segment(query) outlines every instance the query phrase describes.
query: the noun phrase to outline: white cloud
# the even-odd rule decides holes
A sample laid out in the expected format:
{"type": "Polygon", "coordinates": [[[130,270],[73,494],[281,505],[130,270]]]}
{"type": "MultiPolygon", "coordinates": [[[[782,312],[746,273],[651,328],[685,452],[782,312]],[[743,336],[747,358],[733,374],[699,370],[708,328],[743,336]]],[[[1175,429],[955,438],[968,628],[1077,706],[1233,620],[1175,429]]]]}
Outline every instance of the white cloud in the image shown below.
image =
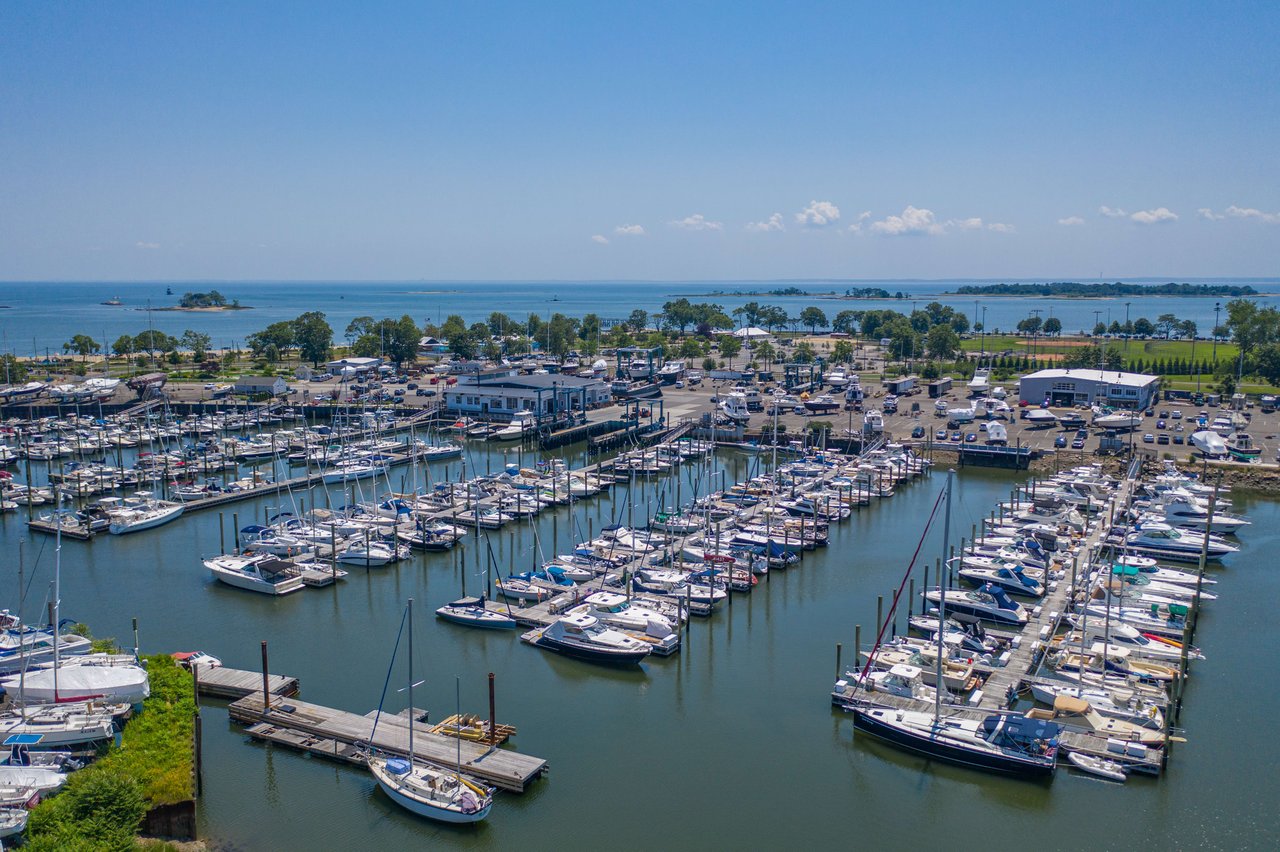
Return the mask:
{"type": "Polygon", "coordinates": [[[1253,208],[1242,208],[1231,204],[1226,210],[1226,215],[1235,218],[1253,218],[1271,224],[1280,223],[1280,213],[1270,213],[1253,208]]]}
{"type": "Polygon", "coordinates": [[[990,223],[986,226],[989,231],[1008,234],[1017,232],[1015,226],[1005,223],[990,223]]]}
{"type": "Polygon", "coordinates": [[[1078,216],[1069,216],[1058,220],[1058,225],[1069,226],[1078,226],[1084,224],[1084,219],[1078,216]]]}
{"type": "Polygon", "coordinates": [[[1119,208],[1112,208],[1104,205],[1099,207],[1099,214],[1111,218],[1122,218],[1128,215],[1127,212],[1119,208]]]}
{"type": "Polygon", "coordinates": [[[754,232],[763,232],[784,231],[785,227],[783,223],[783,218],[782,214],[775,212],[766,220],[755,222],[748,222],[745,227],[747,231],[754,232]]]}
{"type": "Polygon", "coordinates": [[[964,219],[956,219],[948,220],[943,227],[961,230],[979,230],[983,228],[983,220],[979,217],[973,217],[964,219]]]}
{"type": "Polygon", "coordinates": [[[616,227],[613,232],[618,235],[638,236],[646,233],[642,225],[636,224],[625,224],[616,227]]]}
{"type": "Polygon", "coordinates": [[[801,212],[795,214],[796,222],[804,227],[819,228],[834,224],[840,217],[840,210],[833,202],[812,200],[801,212]]]}
{"type": "Polygon", "coordinates": [[[707,220],[702,213],[696,213],[681,220],[674,220],[668,224],[682,229],[699,231],[710,230],[720,231],[723,227],[723,223],[718,221],[707,220]]]}
{"type": "Polygon", "coordinates": [[[870,227],[873,232],[890,236],[919,235],[937,235],[945,232],[944,226],[936,221],[935,215],[932,210],[918,208],[908,205],[900,216],[891,215],[882,220],[873,222],[870,227]]]}
{"type": "Polygon", "coordinates": [[[1211,221],[1217,221],[1226,218],[1224,215],[1215,213],[1211,208],[1200,208],[1196,211],[1201,218],[1211,221]]]}
{"type": "Polygon", "coordinates": [[[138,241],[135,245],[136,248],[146,250],[156,250],[160,248],[160,244],[155,242],[138,241]]]}
{"type": "Polygon", "coordinates": [[[1167,208],[1162,207],[1149,210],[1137,211],[1130,216],[1131,220],[1137,223],[1147,225],[1173,222],[1178,220],[1178,216],[1167,208]]]}
{"type": "Polygon", "coordinates": [[[871,218],[872,215],[870,211],[864,211],[859,214],[855,222],[848,227],[848,231],[852,233],[858,233],[862,231],[864,223],[871,218]]]}
{"type": "Polygon", "coordinates": [[[590,239],[594,242],[601,245],[605,245],[609,243],[609,240],[605,236],[597,234],[598,235],[592,235],[590,239]]]}

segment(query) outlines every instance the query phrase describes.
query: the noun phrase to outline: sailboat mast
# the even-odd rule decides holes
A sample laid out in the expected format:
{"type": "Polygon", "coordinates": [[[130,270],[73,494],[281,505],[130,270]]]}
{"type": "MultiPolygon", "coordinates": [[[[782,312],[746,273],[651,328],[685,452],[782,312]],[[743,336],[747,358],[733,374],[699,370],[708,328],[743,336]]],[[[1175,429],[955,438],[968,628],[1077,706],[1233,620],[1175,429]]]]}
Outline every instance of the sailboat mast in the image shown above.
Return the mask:
{"type": "Polygon", "coordinates": [[[456,774],[460,783],[461,780],[461,720],[462,718],[460,708],[460,676],[455,676],[455,686],[456,718],[458,727],[457,736],[455,736],[456,746],[456,774]]]}
{"type": "Polygon", "coordinates": [[[407,603],[408,611],[408,666],[409,670],[408,689],[409,712],[408,729],[408,746],[410,766],[413,766],[414,756],[413,729],[414,731],[413,676],[413,598],[409,598],[407,603]]]}
{"type": "Polygon", "coordinates": [[[58,684],[60,633],[59,627],[60,615],[60,579],[61,525],[60,495],[56,488],[54,492],[55,502],[54,510],[56,531],[55,548],[54,602],[53,649],[54,664],[53,669],[54,703],[59,701],[59,691],[58,684]]]}
{"type": "Polygon", "coordinates": [[[935,684],[935,723],[940,715],[942,693],[945,688],[943,676],[944,642],[946,611],[946,586],[945,575],[947,564],[947,551],[949,546],[954,470],[949,470],[947,475],[946,492],[946,505],[942,546],[942,568],[939,572],[939,593],[938,638],[935,684]]]}

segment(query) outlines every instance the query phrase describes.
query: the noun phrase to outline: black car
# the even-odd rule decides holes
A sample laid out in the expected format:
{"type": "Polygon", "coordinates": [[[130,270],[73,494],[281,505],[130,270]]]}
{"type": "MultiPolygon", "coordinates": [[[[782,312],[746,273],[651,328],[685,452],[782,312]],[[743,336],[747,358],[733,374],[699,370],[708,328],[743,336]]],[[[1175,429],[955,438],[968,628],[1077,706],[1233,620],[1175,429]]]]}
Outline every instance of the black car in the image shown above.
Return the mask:
{"type": "Polygon", "coordinates": [[[1164,445],[1168,445],[1170,442],[1170,436],[1167,434],[1162,434],[1157,437],[1157,444],[1164,445]]]}
{"type": "Polygon", "coordinates": [[[923,426],[917,426],[912,430],[911,437],[914,439],[920,439],[924,437],[926,433],[923,426]]]}

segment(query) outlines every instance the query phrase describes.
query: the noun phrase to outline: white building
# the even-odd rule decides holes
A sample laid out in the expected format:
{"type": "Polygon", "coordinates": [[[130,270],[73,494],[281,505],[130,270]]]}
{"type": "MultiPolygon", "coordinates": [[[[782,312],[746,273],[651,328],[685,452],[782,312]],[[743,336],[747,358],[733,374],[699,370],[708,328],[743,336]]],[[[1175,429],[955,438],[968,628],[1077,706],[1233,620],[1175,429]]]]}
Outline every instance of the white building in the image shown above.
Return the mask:
{"type": "Polygon", "coordinates": [[[1020,400],[1028,404],[1039,405],[1047,400],[1052,405],[1096,404],[1133,409],[1147,408],[1157,400],[1160,380],[1158,376],[1091,369],[1066,369],[1057,368],[1037,371],[1021,378],[1019,382],[1020,400]]]}
{"type": "Polygon", "coordinates": [[[280,377],[245,376],[238,379],[233,388],[234,392],[251,395],[265,394],[274,397],[280,396],[286,393],[287,385],[284,379],[280,377]]]}
{"type": "Polygon", "coordinates": [[[613,402],[609,385],[599,379],[555,374],[520,375],[516,369],[505,368],[458,375],[457,383],[444,393],[444,408],[452,414],[479,416],[491,419],[504,419],[523,409],[532,412],[541,419],[558,419],[569,411],[582,411],[613,402]]]}
{"type": "Polygon", "coordinates": [[[349,375],[366,373],[375,370],[383,364],[383,359],[374,357],[347,357],[326,363],[326,367],[332,375],[349,375]]]}

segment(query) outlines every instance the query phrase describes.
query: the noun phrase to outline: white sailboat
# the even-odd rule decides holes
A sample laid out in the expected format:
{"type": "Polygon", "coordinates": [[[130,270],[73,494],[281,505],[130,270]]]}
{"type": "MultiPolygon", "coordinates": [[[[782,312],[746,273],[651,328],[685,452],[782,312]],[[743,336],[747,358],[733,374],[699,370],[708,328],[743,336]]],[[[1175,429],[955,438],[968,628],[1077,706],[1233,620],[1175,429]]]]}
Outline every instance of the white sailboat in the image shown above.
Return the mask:
{"type": "MultiPolygon", "coordinates": [[[[413,687],[422,683],[413,681],[413,638],[412,599],[408,600],[406,612],[408,626],[409,681],[407,686],[410,714],[408,729],[408,758],[376,754],[369,756],[368,765],[380,787],[397,804],[418,815],[448,823],[476,823],[487,817],[493,802],[492,791],[463,777],[461,773],[461,737],[457,738],[457,762],[454,771],[418,762],[414,755],[413,687]]],[[[460,709],[460,687],[458,687],[458,703],[460,709]]]]}

